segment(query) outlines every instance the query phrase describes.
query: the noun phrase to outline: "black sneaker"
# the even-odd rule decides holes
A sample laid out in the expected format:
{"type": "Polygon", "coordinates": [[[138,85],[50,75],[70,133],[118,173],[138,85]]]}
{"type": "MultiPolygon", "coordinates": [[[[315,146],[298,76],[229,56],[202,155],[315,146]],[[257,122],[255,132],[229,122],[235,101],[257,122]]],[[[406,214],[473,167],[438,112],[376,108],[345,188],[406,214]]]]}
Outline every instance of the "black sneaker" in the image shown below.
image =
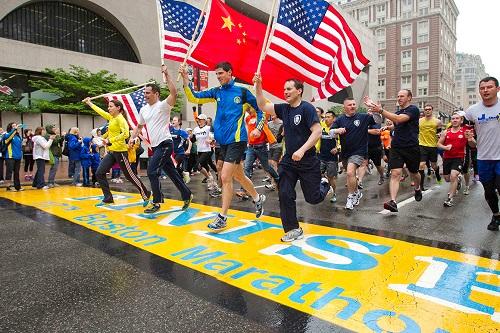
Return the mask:
{"type": "Polygon", "coordinates": [[[416,190],[415,191],[415,196],[414,194],[415,202],[416,200],[418,202],[422,200],[422,190],[420,189],[416,190]]]}
{"type": "Polygon", "coordinates": [[[363,189],[363,187],[364,187],[362,182],[358,182],[358,186],[357,184],[358,189],[363,189]]]}
{"type": "Polygon", "coordinates": [[[444,200],[443,206],[446,207],[450,207],[454,206],[454,203],[452,198],[448,198],[445,202],[444,200]]]}
{"type": "Polygon", "coordinates": [[[500,221],[500,216],[492,216],[491,221],[487,227],[488,230],[493,231],[499,231],[500,221]]]}
{"type": "Polygon", "coordinates": [[[191,194],[189,198],[189,199],[183,201],[184,203],[182,209],[182,210],[186,210],[190,205],[192,201],[193,197],[193,194],[191,194]]]}
{"type": "Polygon", "coordinates": [[[160,204],[156,203],[151,203],[151,205],[143,211],[145,212],[143,213],[149,214],[156,213],[159,209],[160,211],[160,204]]]}
{"type": "Polygon", "coordinates": [[[392,212],[398,212],[398,210],[396,202],[392,200],[388,201],[389,202],[384,203],[384,209],[388,210],[392,212]]]}
{"type": "Polygon", "coordinates": [[[202,183],[207,183],[208,179],[206,176],[202,181],[202,183]]]}

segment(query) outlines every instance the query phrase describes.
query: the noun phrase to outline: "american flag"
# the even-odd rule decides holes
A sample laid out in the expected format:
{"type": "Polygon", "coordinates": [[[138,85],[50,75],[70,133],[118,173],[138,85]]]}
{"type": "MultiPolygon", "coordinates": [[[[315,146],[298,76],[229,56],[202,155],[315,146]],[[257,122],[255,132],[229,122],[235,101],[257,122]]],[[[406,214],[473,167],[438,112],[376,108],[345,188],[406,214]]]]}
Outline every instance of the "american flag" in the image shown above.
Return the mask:
{"type": "MultiPolygon", "coordinates": [[[[173,60],[179,62],[183,62],[196,27],[197,22],[201,14],[200,10],[184,2],[169,0],[158,0],[161,10],[163,25],[163,41],[162,50],[163,58],[173,60]]],[[[208,69],[206,65],[201,61],[190,57],[187,62],[200,68],[208,69]]],[[[205,16],[201,22],[196,37],[195,44],[205,24],[205,16]]]]}
{"type": "MultiPolygon", "coordinates": [[[[111,94],[106,96],[107,101],[112,99],[121,101],[125,110],[127,111],[127,115],[129,126],[134,130],[137,126],[139,117],[139,113],[141,109],[146,103],[144,93],[144,87],[129,94],[111,94]]],[[[146,126],[144,126],[141,135],[144,142],[148,145],[150,144],[149,135],[146,126]]]]}
{"type": "Polygon", "coordinates": [[[363,54],[359,41],[338,11],[326,1],[318,0],[281,0],[277,21],[267,54],[266,59],[288,69],[291,75],[308,83],[317,89],[314,99],[323,99],[333,95],[352,83],[369,61],[363,54]]]}
{"type": "Polygon", "coordinates": [[[1,92],[7,95],[11,95],[13,92],[13,91],[9,86],[3,85],[1,86],[0,87],[0,92],[1,92]]]}

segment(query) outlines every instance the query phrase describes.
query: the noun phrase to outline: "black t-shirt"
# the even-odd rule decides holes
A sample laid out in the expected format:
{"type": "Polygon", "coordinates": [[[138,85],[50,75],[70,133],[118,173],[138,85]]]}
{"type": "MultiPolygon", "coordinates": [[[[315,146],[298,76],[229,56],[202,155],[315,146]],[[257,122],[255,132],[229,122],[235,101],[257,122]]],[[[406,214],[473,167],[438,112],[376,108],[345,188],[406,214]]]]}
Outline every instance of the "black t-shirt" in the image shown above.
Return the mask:
{"type": "MultiPolygon", "coordinates": [[[[369,134],[368,137],[369,137],[368,142],[368,147],[371,148],[381,148],[382,143],[381,140],[380,136],[378,133],[377,135],[369,134]]],[[[369,126],[369,129],[381,129],[381,125],[379,124],[374,124],[369,126]]]]}
{"type": "Polygon", "coordinates": [[[419,144],[418,135],[419,137],[419,124],[420,112],[418,108],[414,105],[409,105],[407,108],[398,110],[396,113],[397,115],[404,114],[408,115],[410,117],[409,121],[402,123],[395,124],[394,132],[394,136],[390,145],[395,148],[404,148],[418,146],[419,144]]]}
{"type": "Polygon", "coordinates": [[[326,124],[322,124],[322,132],[320,148],[319,156],[320,160],[325,161],[338,161],[338,154],[332,154],[330,151],[336,147],[337,141],[335,137],[330,134],[330,128],[326,124]]]}
{"type": "Polygon", "coordinates": [[[368,126],[375,124],[375,120],[371,115],[364,113],[357,113],[350,117],[343,115],[339,116],[332,125],[332,128],[346,128],[346,133],[340,135],[341,151],[341,155],[344,160],[354,155],[367,156],[368,146],[368,126]]]}
{"type": "MultiPolygon", "coordinates": [[[[298,107],[291,107],[288,103],[276,104],[274,106],[275,113],[283,122],[286,151],[285,155],[291,158],[292,154],[305,144],[305,143],[309,138],[311,134],[310,128],[316,123],[320,123],[314,106],[308,102],[302,101],[298,107]]],[[[315,154],[315,148],[314,146],[304,154],[304,156],[313,155],[315,154]]]]}

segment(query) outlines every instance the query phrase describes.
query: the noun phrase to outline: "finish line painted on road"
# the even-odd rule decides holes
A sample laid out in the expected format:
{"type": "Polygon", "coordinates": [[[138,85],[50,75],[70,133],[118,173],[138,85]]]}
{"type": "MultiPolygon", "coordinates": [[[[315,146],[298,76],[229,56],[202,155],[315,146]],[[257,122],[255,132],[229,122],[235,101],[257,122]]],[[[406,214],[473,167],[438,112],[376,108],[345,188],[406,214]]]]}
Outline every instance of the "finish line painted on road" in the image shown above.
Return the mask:
{"type": "Polygon", "coordinates": [[[218,208],[195,204],[185,211],[180,210],[181,201],[168,200],[156,214],[145,214],[138,194],[122,193],[115,195],[115,204],[100,209],[94,205],[102,199],[100,189],[61,187],[46,191],[2,192],[1,196],[22,204],[31,206],[94,231],[120,240],[136,247],[211,276],[225,283],[357,332],[492,332],[498,329],[500,322],[500,266],[499,261],[352,231],[302,223],[306,238],[291,244],[278,242],[283,233],[279,219],[266,216],[256,219],[252,213],[230,210],[229,228],[216,234],[205,227],[218,212],[218,208]]]}
{"type": "MultiPolygon", "coordinates": [[[[398,210],[402,207],[412,202],[414,202],[416,201],[414,197],[411,197],[409,198],[397,203],[398,209],[398,210]]],[[[437,185],[422,192],[422,197],[426,196],[434,190],[440,188],[440,187],[441,186],[437,185]]],[[[386,215],[392,212],[386,209],[381,210],[383,211],[378,212],[379,214],[386,215]]]]}

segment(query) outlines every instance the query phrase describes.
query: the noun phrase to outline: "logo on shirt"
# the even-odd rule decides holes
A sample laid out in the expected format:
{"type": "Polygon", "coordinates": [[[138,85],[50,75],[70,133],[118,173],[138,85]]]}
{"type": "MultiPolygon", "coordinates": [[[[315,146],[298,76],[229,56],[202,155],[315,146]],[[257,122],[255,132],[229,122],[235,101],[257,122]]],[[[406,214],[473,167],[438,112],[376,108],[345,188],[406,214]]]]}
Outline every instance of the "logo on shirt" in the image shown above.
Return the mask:
{"type": "Polygon", "coordinates": [[[358,127],[359,127],[360,123],[360,120],[355,120],[354,123],[355,126],[358,127]]]}
{"type": "Polygon", "coordinates": [[[241,98],[238,96],[236,96],[233,100],[235,104],[240,104],[241,102],[241,98]]]}
{"type": "Polygon", "coordinates": [[[294,124],[297,125],[301,122],[301,115],[295,115],[293,119],[294,119],[294,124]]]}

